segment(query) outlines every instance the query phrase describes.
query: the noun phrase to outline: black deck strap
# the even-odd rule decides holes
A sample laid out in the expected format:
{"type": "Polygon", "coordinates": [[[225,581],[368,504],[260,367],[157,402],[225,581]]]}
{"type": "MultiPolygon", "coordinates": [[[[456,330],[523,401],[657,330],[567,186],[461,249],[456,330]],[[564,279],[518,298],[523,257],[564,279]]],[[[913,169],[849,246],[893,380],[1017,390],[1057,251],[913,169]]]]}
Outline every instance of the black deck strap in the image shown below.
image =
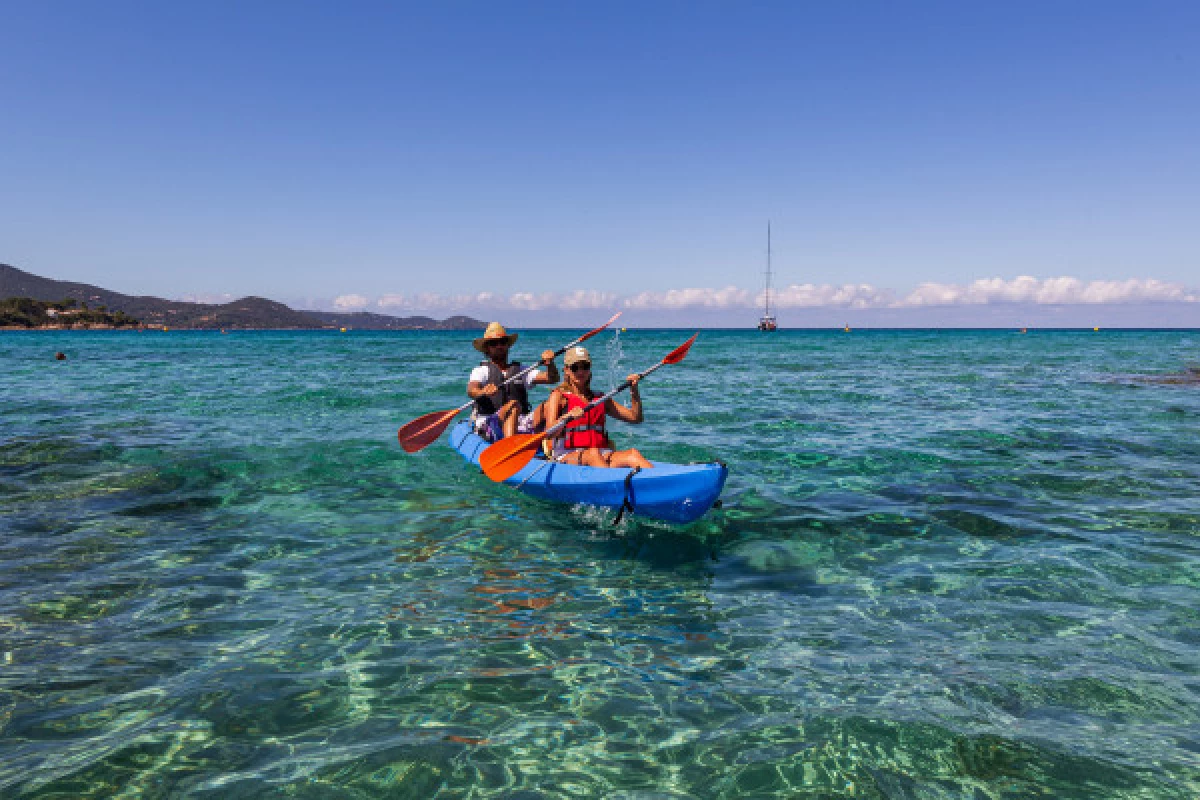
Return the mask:
{"type": "Polygon", "coordinates": [[[613,523],[614,526],[619,525],[626,511],[634,511],[634,505],[631,498],[632,494],[632,489],[631,482],[633,477],[641,471],[641,467],[634,466],[624,479],[624,500],[616,518],[613,523]]]}

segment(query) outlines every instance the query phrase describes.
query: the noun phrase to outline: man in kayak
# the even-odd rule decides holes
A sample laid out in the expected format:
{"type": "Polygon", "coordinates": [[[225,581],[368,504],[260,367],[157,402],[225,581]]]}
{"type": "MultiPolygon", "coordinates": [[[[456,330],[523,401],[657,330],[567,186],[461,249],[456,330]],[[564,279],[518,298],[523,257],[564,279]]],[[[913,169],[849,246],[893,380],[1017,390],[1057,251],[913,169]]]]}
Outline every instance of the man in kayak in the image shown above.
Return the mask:
{"type": "Polygon", "coordinates": [[[566,377],[545,402],[545,426],[550,427],[562,416],[569,420],[562,436],[554,441],[554,457],[561,463],[596,467],[651,468],[652,464],[636,449],[615,451],[605,429],[605,420],[608,415],[631,424],[640,424],[643,420],[643,408],[638,386],[639,375],[629,375],[631,398],[630,407],[625,407],[611,398],[585,413],[583,408],[597,396],[590,387],[591,374],[591,357],[583,346],[569,348],[564,358],[566,377]]]}
{"type": "Polygon", "coordinates": [[[507,379],[520,373],[523,369],[520,362],[508,362],[509,349],[519,336],[515,333],[509,334],[499,322],[491,322],[482,336],[473,340],[473,346],[487,357],[470,374],[467,390],[468,397],[476,402],[472,415],[476,433],[490,441],[520,433],[532,433],[539,429],[542,422],[542,406],[532,409],[527,393],[534,385],[556,383],[559,379],[552,349],[543,351],[541,359],[547,370],[531,370],[522,378],[504,385],[507,379]]]}

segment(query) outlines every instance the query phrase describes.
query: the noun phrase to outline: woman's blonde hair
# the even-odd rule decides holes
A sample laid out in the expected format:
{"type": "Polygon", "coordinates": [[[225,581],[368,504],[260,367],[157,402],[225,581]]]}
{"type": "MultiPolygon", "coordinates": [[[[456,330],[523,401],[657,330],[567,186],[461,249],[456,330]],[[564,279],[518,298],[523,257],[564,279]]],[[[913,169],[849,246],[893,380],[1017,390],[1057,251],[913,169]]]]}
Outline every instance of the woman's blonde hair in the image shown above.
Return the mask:
{"type": "MultiPolygon", "coordinates": [[[[570,370],[565,370],[562,381],[553,391],[561,391],[573,393],[576,393],[570,381],[570,370]]],[[[588,386],[588,391],[592,396],[585,398],[590,401],[597,396],[595,391],[591,389],[589,379],[588,386]]]]}

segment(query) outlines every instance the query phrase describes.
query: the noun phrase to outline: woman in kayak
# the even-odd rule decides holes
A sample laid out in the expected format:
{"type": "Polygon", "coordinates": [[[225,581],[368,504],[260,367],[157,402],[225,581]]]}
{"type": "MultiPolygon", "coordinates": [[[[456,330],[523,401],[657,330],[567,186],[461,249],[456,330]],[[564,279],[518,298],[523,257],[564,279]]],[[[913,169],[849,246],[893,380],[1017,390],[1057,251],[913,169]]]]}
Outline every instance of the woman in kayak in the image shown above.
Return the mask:
{"type": "Polygon", "coordinates": [[[636,449],[615,451],[605,429],[605,418],[609,416],[631,424],[640,424],[644,419],[637,375],[630,375],[631,407],[625,407],[611,398],[585,413],[583,408],[597,396],[590,387],[591,374],[591,358],[584,346],[570,348],[564,358],[565,378],[544,403],[546,429],[551,428],[561,417],[569,420],[562,436],[554,441],[554,458],[561,463],[596,467],[651,468],[652,464],[636,449]]]}

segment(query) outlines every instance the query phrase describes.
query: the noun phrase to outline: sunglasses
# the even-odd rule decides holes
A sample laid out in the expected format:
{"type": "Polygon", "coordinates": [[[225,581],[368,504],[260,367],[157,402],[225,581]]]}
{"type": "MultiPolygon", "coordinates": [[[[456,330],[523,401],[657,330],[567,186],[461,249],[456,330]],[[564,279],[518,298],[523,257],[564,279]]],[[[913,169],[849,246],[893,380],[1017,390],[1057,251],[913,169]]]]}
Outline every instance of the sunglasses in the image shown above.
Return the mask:
{"type": "Polygon", "coordinates": [[[590,370],[591,366],[590,362],[576,362],[567,368],[572,371],[577,371],[590,370]]]}
{"type": "Polygon", "coordinates": [[[509,343],[507,339],[501,339],[499,340],[490,340],[485,342],[485,347],[494,347],[501,346],[508,347],[509,343]]]}

